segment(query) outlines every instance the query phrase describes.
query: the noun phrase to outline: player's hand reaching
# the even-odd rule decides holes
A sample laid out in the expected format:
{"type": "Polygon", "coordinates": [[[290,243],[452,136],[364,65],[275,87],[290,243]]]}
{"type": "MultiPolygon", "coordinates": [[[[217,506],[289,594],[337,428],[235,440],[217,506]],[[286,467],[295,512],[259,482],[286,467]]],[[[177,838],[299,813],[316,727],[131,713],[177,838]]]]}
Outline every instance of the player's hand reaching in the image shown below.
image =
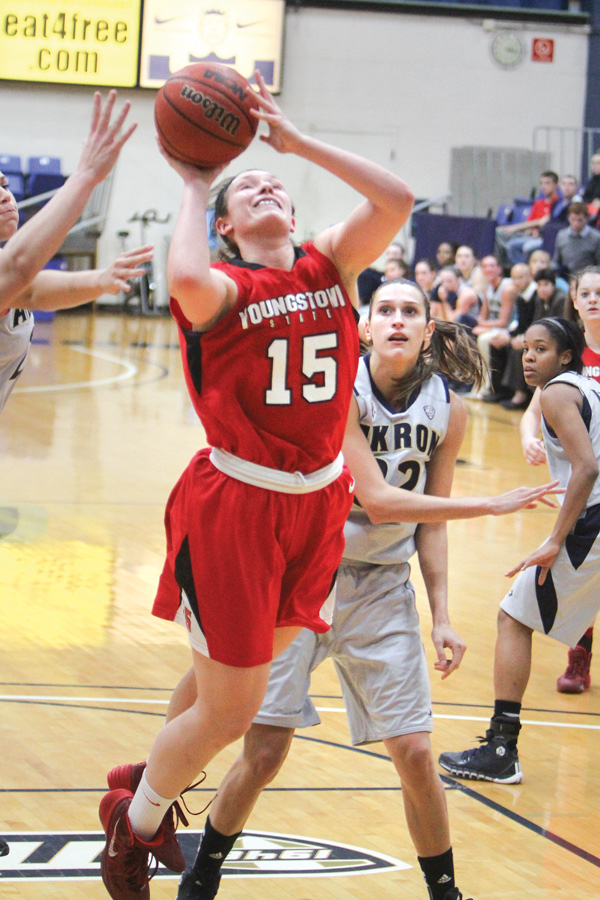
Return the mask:
{"type": "Polygon", "coordinates": [[[438,625],[434,625],[432,632],[432,640],[437,654],[437,658],[434,664],[434,668],[442,673],[442,681],[446,678],[459,667],[466,651],[466,645],[450,625],[449,623],[438,625]],[[447,659],[446,650],[450,651],[451,656],[447,659]]]}
{"type": "Polygon", "coordinates": [[[94,182],[99,183],[107,176],[115,163],[121,149],[137,127],[136,122],[122,132],[125,121],[130,109],[130,102],[125,102],[121,111],[117,116],[115,120],[111,122],[112,115],[117,95],[116,90],[110,90],[104,105],[99,91],[94,93],[92,116],[90,132],[84,144],[77,171],[82,174],[89,176],[94,182]]]}
{"type": "Polygon", "coordinates": [[[506,573],[506,577],[511,577],[531,566],[540,566],[541,570],[538,580],[539,585],[544,584],[548,573],[556,558],[560,549],[561,544],[550,536],[541,546],[528,557],[512,569],[506,573]]]}
{"type": "Polygon", "coordinates": [[[255,77],[259,87],[259,93],[257,97],[261,109],[252,112],[257,118],[267,123],[270,131],[265,135],[260,134],[260,140],[266,142],[278,152],[283,153],[294,152],[301,139],[301,135],[297,128],[288,120],[279,107],[268,90],[260,72],[256,71],[255,77]]]}
{"type": "Polygon", "coordinates": [[[539,502],[552,508],[557,508],[558,504],[546,495],[553,494],[564,494],[566,490],[558,487],[559,481],[554,481],[538,487],[520,487],[495,497],[489,498],[490,507],[490,515],[504,515],[525,508],[529,509],[537,507],[539,502]]]}
{"type": "Polygon", "coordinates": [[[145,246],[125,251],[118,256],[108,267],[101,271],[99,280],[101,292],[115,295],[121,291],[128,292],[132,289],[129,280],[141,277],[145,272],[142,264],[152,259],[153,251],[152,245],[145,246]]]}

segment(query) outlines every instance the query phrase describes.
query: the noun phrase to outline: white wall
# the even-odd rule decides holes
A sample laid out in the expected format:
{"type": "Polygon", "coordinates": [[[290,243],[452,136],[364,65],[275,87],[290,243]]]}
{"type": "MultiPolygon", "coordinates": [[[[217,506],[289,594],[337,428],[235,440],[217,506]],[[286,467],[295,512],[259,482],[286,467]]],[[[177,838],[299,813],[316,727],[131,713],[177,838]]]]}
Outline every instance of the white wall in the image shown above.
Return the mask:
{"type": "MultiPolygon", "coordinates": [[[[279,102],[298,127],[374,158],[404,176],[418,197],[434,196],[449,189],[450,148],[471,145],[531,148],[534,125],[582,126],[587,52],[586,29],[452,18],[369,12],[304,9],[288,10],[286,18],[283,87],[279,102]],[[490,54],[491,26],[520,31],[527,42],[529,56],[515,70],[502,70],[490,54]],[[530,60],[532,37],[554,38],[554,63],[535,63],[530,60]]],[[[88,124],[91,92],[87,89],[5,83],[0,83],[0,153],[18,153],[25,157],[42,153],[61,156],[67,173],[74,169],[88,124]]],[[[176,215],[180,182],[163,161],[155,146],[153,122],[154,91],[120,91],[120,97],[130,99],[139,128],[122,152],[115,179],[108,222],[98,250],[103,264],[118,252],[117,231],[128,226],[137,238],[137,227],[125,224],[132,213],[152,207],[176,215]]],[[[330,177],[290,156],[281,157],[257,140],[231,167],[232,172],[255,164],[273,170],[283,178],[298,207],[298,237],[306,237],[343,216],[356,200],[351,191],[334,183],[330,177]]],[[[164,241],[157,227],[148,233],[161,253],[164,241]]]]}

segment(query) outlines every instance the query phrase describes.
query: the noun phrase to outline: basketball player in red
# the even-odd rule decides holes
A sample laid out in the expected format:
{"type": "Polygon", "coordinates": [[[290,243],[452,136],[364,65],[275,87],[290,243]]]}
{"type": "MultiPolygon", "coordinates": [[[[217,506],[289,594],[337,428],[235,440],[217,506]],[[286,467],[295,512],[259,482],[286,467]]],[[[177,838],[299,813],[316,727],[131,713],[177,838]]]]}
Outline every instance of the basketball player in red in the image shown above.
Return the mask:
{"type": "Polygon", "coordinates": [[[255,168],[235,176],[222,189],[216,205],[216,228],[235,258],[211,266],[206,221],[210,189],[221,170],[196,168],[165,157],[183,179],[183,196],[169,253],[168,276],[172,312],[178,324],[186,379],[192,401],[202,421],[210,448],[197,453],[171,494],[166,511],[167,554],[153,613],[188,625],[198,700],[160,730],[134,797],[126,765],[99,807],[107,839],[101,865],[104,883],[114,900],[148,899],[148,852],[172,868],[183,870],[185,864],[176,840],[171,806],[182,791],[220,750],[246,733],[262,702],[272,661],[304,627],[323,633],[329,628],[323,606],[330,595],[343,547],[343,526],[352,502],[353,482],[340,454],[358,359],[356,276],[384,251],[410,214],[414,196],[404,182],[374,163],[300,133],[279,110],[257,72],[260,108],[256,116],[270,127],[263,139],[279,153],[291,153],[322,167],[364,196],[346,221],[330,227],[300,248],[293,245],[294,212],[291,200],[277,176],[255,168]]]}

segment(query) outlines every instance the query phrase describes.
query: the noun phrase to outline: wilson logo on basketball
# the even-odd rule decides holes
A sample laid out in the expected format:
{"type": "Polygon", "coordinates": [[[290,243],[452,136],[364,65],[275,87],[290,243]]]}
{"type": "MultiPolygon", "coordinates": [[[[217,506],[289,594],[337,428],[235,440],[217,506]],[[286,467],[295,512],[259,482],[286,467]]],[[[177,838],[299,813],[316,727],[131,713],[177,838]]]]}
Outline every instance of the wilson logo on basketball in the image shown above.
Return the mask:
{"type": "Polygon", "coordinates": [[[206,118],[213,120],[226,132],[231,135],[235,135],[240,124],[240,119],[231,113],[226,113],[224,107],[208,97],[188,85],[183,85],[181,91],[181,97],[197,106],[201,106],[205,113],[206,118]]]}
{"type": "MultiPolygon", "coordinates": [[[[263,877],[352,875],[368,872],[410,869],[411,865],[385,855],[344,844],[265,832],[246,832],[237,842],[223,865],[224,876],[245,877],[252,875],[263,877]]],[[[105,835],[101,832],[74,833],[70,832],[23,832],[10,834],[3,832],[10,849],[9,855],[0,859],[0,882],[40,880],[100,880],[100,856],[105,843],[105,835]]],[[[188,865],[193,864],[201,831],[183,831],[178,838],[188,865]]],[[[175,878],[180,877],[160,865],[156,877],[175,878]]]]}

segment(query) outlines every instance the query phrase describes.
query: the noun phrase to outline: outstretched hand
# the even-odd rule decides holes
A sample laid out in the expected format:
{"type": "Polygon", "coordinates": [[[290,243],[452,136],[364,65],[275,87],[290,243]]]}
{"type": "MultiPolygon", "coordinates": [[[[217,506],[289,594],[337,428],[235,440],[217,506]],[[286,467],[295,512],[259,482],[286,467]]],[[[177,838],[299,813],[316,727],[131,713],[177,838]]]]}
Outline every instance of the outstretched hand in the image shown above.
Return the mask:
{"type": "Polygon", "coordinates": [[[540,566],[541,569],[538,581],[540,585],[544,584],[548,573],[556,558],[560,549],[560,543],[550,537],[535,551],[528,557],[512,569],[506,573],[506,577],[511,577],[531,566],[540,566]]]}
{"type": "Polygon", "coordinates": [[[95,182],[99,183],[107,176],[115,163],[122,147],[137,127],[136,122],[122,133],[120,133],[130,109],[130,104],[127,100],[113,123],[111,119],[116,99],[117,93],[113,88],[109,93],[105,103],[103,105],[100,93],[95,91],[93,102],[92,118],[90,132],[84,144],[77,170],[89,175],[95,182]]]}
{"type": "Polygon", "coordinates": [[[492,515],[502,515],[517,511],[524,508],[536,508],[539,502],[552,508],[557,508],[558,504],[554,501],[548,498],[548,494],[565,494],[565,489],[558,487],[559,481],[555,481],[538,487],[520,487],[490,499],[492,515]]]}
{"type": "Polygon", "coordinates": [[[299,131],[287,118],[277,104],[268,90],[260,71],[255,71],[255,77],[259,88],[258,101],[261,109],[251,111],[255,117],[267,123],[270,131],[265,135],[260,134],[260,139],[268,144],[278,152],[283,153],[294,152],[301,136],[299,131]]]}
{"type": "Polygon", "coordinates": [[[129,280],[141,277],[146,271],[141,265],[153,258],[153,245],[146,245],[141,247],[122,252],[101,274],[100,281],[102,292],[115,295],[120,291],[128,292],[132,289],[129,280]]]}
{"type": "Polygon", "coordinates": [[[432,639],[437,655],[437,659],[434,664],[434,668],[442,673],[442,681],[446,678],[455,670],[459,667],[464,655],[466,651],[466,645],[449,624],[433,626],[432,633],[432,639]],[[445,649],[450,650],[451,656],[449,660],[446,656],[445,649]]]}

